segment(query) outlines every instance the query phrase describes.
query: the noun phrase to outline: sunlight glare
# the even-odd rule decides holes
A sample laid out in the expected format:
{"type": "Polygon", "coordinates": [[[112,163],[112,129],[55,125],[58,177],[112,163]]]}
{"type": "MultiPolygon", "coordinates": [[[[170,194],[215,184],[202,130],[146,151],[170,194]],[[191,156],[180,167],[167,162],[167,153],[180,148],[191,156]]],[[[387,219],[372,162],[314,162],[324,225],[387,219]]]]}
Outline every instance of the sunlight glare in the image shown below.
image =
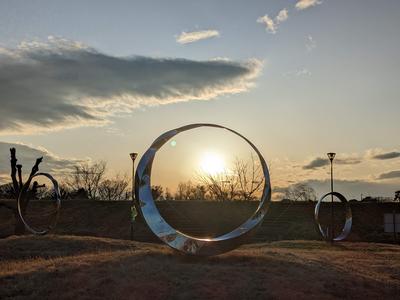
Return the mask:
{"type": "Polygon", "coordinates": [[[215,175],[219,173],[223,173],[225,170],[225,163],[223,157],[222,157],[218,154],[211,152],[208,152],[204,153],[201,159],[200,164],[201,170],[205,173],[212,175],[215,175]]]}

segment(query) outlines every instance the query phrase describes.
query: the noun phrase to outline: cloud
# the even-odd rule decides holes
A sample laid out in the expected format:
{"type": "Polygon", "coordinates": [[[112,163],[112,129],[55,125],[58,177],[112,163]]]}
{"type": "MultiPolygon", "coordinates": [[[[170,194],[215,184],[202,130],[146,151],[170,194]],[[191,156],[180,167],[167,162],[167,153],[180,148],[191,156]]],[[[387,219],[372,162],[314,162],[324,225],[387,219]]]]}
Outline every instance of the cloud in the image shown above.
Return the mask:
{"type": "Polygon", "coordinates": [[[265,25],[266,29],[266,31],[270,33],[275,34],[277,30],[279,24],[282,23],[288,19],[288,10],[286,9],[282,9],[277,15],[274,19],[270,18],[267,14],[257,19],[257,23],[260,23],[265,25]]]}
{"type": "Polygon", "coordinates": [[[287,20],[288,18],[288,10],[286,9],[282,9],[278,14],[276,17],[276,21],[278,24],[283,22],[287,20]]]}
{"type": "Polygon", "coordinates": [[[379,180],[391,179],[400,178],[400,170],[395,170],[397,171],[392,171],[385,173],[380,174],[378,177],[379,180]]]}
{"type": "MultiPolygon", "coordinates": [[[[372,181],[365,180],[361,179],[349,180],[334,180],[334,190],[339,192],[345,196],[349,200],[353,198],[360,199],[362,193],[363,197],[370,196],[376,197],[377,196],[389,197],[393,197],[396,190],[398,190],[398,184],[393,183],[387,183],[372,181]]],[[[330,192],[330,180],[328,179],[323,180],[315,179],[303,181],[308,184],[316,190],[318,197],[320,197],[326,193],[330,192]]]]}
{"type": "Polygon", "coordinates": [[[72,171],[74,166],[87,160],[68,158],[60,158],[46,149],[41,147],[35,147],[20,143],[12,143],[0,141],[0,182],[6,182],[10,181],[10,154],[9,149],[15,147],[17,156],[18,164],[23,164],[23,173],[28,176],[36,160],[36,158],[43,157],[43,161],[40,166],[40,171],[49,172],[54,175],[63,175],[72,171]]]}
{"type": "Polygon", "coordinates": [[[400,152],[396,151],[392,151],[394,152],[389,152],[377,154],[372,156],[373,159],[380,160],[385,160],[392,159],[400,157],[400,152]]]}
{"type": "Polygon", "coordinates": [[[276,33],[277,26],[274,21],[275,20],[271,19],[267,14],[263,16],[258,18],[257,21],[257,22],[265,25],[266,26],[266,30],[271,33],[274,34],[276,33]]]}
{"type": "MultiPolygon", "coordinates": [[[[362,194],[365,199],[366,196],[379,197],[389,197],[393,198],[394,192],[398,190],[398,184],[388,182],[372,181],[361,179],[346,180],[336,179],[334,181],[334,190],[339,192],[345,196],[347,200],[356,199],[360,200],[362,194]]],[[[317,195],[317,199],[318,199],[330,191],[330,179],[306,179],[308,180],[298,181],[296,183],[306,184],[314,189],[317,195]]],[[[274,200],[282,200],[285,190],[293,184],[289,184],[286,186],[280,186],[276,188],[273,188],[273,196],[274,200]]]]}
{"type": "Polygon", "coordinates": [[[186,44],[196,42],[202,40],[220,36],[220,33],[216,30],[200,30],[202,31],[183,32],[178,36],[176,37],[176,41],[181,44],[186,44]]]}
{"type": "Polygon", "coordinates": [[[311,76],[312,75],[311,71],[310,71],[306,68],[301,68],[299,69],[287,72],[282,75],[292,77],[296,77],[311,76]]]}
{"type": "Polygon", "coordinates": [[[318,5],[322,3],[322,1],[314,0],[299,0],[296,4],[295,6],[297,10],[302,10],[318,5]]]}
{"type": "Polygon", "coordinates": [[[310,35],[308,35],[306,39],[306,47],[307,51],[311,52],[312,50],[316,48],[316,43],[312,36],[310,35]]]}
{"type": "Polygon", "coordinates": [[[316,169],[325,166],[329,164],[329,160],[324,158],[315,158],[307,164],[303,166],[303,169],[309,170],[310,169],[316,169]]]}
{"type": "Polygon", "coordinates": [[[104,54],[79,43],[50,37],[48,41],[23,43],[16,49],[0,48],[0,134],[23,133],[28,134],[34,132],[84,126],[91,126],[108,124],[112,116],[129,113],[138,108],[194,100],[208,100],[221,95],[240,93],[249,89],[262,68],[262,62],[253,58],[244,62],[237,62],[226,60],[197,61],[171,58],[155,58],[138,56],[128,57],[117,57],[104,54]]]}
{"type": "MultiPolygon", "coordinates": [[[[320,168],[329,165],[330,163],[329,159],[325,158],[317,157],[302,167],[305,170],[312,170],[320,168]]],[[[351,157],[347,158],[338,158],[334,160],[336,164],[348,165],[352,165],[361,163],[363,161],[359,158],[354,158],[351,157]]]]}

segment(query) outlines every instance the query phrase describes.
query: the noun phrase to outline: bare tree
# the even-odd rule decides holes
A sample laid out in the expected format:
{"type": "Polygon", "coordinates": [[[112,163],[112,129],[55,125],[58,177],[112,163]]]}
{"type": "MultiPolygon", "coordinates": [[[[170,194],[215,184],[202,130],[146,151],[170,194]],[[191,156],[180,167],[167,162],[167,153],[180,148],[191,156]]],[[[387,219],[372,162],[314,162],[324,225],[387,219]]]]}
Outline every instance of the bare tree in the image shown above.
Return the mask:
{"type": "Polygon", "coordinates": [[[256,160],[253,154],[251,154],[251,158],[248,162],[236,158],[234,165],[234,173],[237,178],[239,185],[239,194],[243,200],[254,200],[259,194],[262,190],[264,179],[262,167],[260,163],[256,160]]]}
{"type": "Polygon", "coordinates": [[[312,187],[305,183],[299,183],[292,185],[287,188],[284,194],[284,198],[287,199],[295,201],[316,201],[316,195],[315,191],[312,187]]]}
{"type": "Polygon", "coordinates": [[[198,184],[193,187],[191,195],[194,201],[195,200],[199,200],[203,201],[205,200],[209,200],[209,198],[206,187],[203,185],[198,184]]]}
{"type": "Polygon", "coordinates": [[[227,171],[215,174],[210,174],[200,173],[196,176],[198,180],[208,191],[212,200],[220,201],[233,200],[255,200],[262,191],[264,181],[264,177],[262,172],[262,168],[252,154],[251,159],[247,161],[236,158],[234,162],[232,172],[227,171]]]}
{"type": "Polygon", "coordinates": [[[178,185],[177,190],[174,197],[176,201],[177,200],[190,200],[191,198],[192,191],[193,187],[193,185],[191,181],[186,181],[188,182],[180,182],[178,185]]]}
{"type": "Polygon", "coordinates": [[[95,200],[98,198],[100,184],[105,174],[106,170],[106,162],[102,161],[98,161],[91,164],[87,163],[87,162],[74,166],[74,171],[71,176],[67,179],[66,184],[73,190],[77,191],[82,189],[86,191],[88,199],[95,200]]]}
{"type": "Polygon", "coordinates": [[[164,200],[163,196],[164,192],[164,190],[162,186],[160,185],[155,185],[151,186],[151,192],[154,200],[164,200]]]}
{"type": "Polygon", "coordinates": [[[224,172],[216,174],[198,174],[197,178],[201,183],[207,190],[210,195],[210,200],[219,201],[226,201],[233,200],[239,195],[238,188],[239,184],[236,177],[227,173],[228,172],[224,172]]]}
{"type": "Polygon", "coordinates": [[[12,183],[8,187],[8,192],[13,196],[15,200],[15,204],[11,205],[3,203],[0,203],[0,205],[8,209],[12,210],[16,220],[15,224],[14,233],[17,235],[21,235],[25,233],[25,226],[19,215],[17,207],[17,201],[20,194],[21,194],[21,200],[20,204],[22,213],[25,213],[30,200],[37,194],[37,190],[39,187],[38,183],[35,181],[31,188],[30,185],[32,178],[39,170],[39,166],[42,161],[42,157],[36,159],[36,161],[25,184],[22,180],[22,165],[17,164],[16,149],[11,147],[10,152],[11,160],[10,158],[11,168],[11,179],[12,183]]]}
{"type": "Polygon", "coordinates": [[[129,183],[129,179],[128,181],[127,176],[123,176],[117,175],[115,178],[109,179],[104,180],[100,182],[99,187],[99,197],[101,200],[116,201],[122,200],[126,199],[127,190],[129,183]]]}
{"type": "Polygon", "coordinates": [[[168,188],[168,186],[165,191],[165,200],[170,201],[174,199],[173,195],[172,194],[168,188]]]}
{"type": "Polygon", "coordinates": [[[177,190],[175,194],[175,200],[209,200],[209,195],[208,197],[207,189],[204,185],[198,184],[194,184],[190,181],[186,181],[188,182],[182,182],[178,184],[178,186],[177,190]]]}

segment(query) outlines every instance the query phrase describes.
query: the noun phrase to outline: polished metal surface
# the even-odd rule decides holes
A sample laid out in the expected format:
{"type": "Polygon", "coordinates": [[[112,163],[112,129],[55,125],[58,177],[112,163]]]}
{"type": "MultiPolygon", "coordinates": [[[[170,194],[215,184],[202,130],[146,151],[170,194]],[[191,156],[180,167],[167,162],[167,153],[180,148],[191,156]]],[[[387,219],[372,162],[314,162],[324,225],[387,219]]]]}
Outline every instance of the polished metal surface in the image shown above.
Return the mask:
{"type": "Polygon", "coordinates": [[[19,195],[17,205],[18,203],[18,209],[19,215],[25,226],[27,230],[36,235],[44,235],[54,228],[57,222],[61,206],[61,196],[58,183],[53,177],[53,176],[47,173],[38,173],[29,178],[29,179],[25,184],[22,189],[19,195]],[[40,229],[36,228],[32,225],[28,223],[24,214],[26,213],[22,211],[21,206],[21,200],[25,197],[30,185],[32,179],[39,176],[43,176],[48,178],[52,183],[55,196],[55,214],[52,219],[49,223],[46,229],[40,229]]]}
{"type": "Polygon", "coordinates": [[[314,211],[315,221],[319,229],[319,231],[321,235],[325,240],[329,241],[328,230],[328,228],[326,232],[323,230],[319,220],[319,215],[320,207],[322,202],[327,196],[331,195],[337,197],[344,205],[345,203],[346,215],[346,219],[345,224],[340,235],[334,238],[333,237],[333,241],[341,241],[347,238],[351,231],[352,223],[352,211],[349,203],[345,197],[341,194],[337,192],[330,192],[321,197],[319,201],[317,203],[315,207],[315,213],[314,211]]]}
{"type": "Polygon", "coordinates": [[[262,222],[270,203],[271,195],[271,191],[270,178],[267,164],[258,149],[247,138],[235,131],[220,125],[199,123],[201,124],[192,124],[168,131],[157,138],[141,158],[136,171],[135,182],[135,204],[146,222],[155,235],[172,248],[187,254],[208,256],[211,255],[217,255],[234,249],[246,242],[262,222]],[[260,203],[255,212],[248,220],[232,231],[215,238],[196,238],[183,233],[170,226],[160,214],[155,204],[151,191],[151,173],[153,161],[158,150],[173,137],[182,132],[200,127],[212,127],[226,130],[244,139],[254,150],[257,154],[263,170],[263,174],[265,179],[264,183],[263,192],[260,203]]]}

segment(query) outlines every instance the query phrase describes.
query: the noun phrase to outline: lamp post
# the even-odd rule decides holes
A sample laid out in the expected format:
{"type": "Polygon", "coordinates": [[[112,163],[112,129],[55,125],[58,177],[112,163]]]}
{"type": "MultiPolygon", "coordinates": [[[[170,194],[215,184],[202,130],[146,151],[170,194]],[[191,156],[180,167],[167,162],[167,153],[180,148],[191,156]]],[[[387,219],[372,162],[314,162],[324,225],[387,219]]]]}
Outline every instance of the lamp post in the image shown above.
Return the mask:
{"type": "MultiPolygon", "coordinates": [[[[330,239],[332,244],[333,244],[334,234],[334,215],[333,198],[333,194],[331,194],[331,226],[330,239]]],[[[327,155],[330,161],[331,171],[331,192],[333,192],[333,161],[335,157],[336,153],[330,152],[326,154],[327,155]]]]}
{"type": "Polygon", "coordinates": [[[132,201],[131,206],[131,219],[130,234],[131,240],[133,240],[134,234],[134,224],[135,218],[137,214],[135,207],[135,160],[138,154],[139,153],[130,153],[130,157],[132,161],[132,172],[131,187],[132,185],[131,194],[132,201]]]}

